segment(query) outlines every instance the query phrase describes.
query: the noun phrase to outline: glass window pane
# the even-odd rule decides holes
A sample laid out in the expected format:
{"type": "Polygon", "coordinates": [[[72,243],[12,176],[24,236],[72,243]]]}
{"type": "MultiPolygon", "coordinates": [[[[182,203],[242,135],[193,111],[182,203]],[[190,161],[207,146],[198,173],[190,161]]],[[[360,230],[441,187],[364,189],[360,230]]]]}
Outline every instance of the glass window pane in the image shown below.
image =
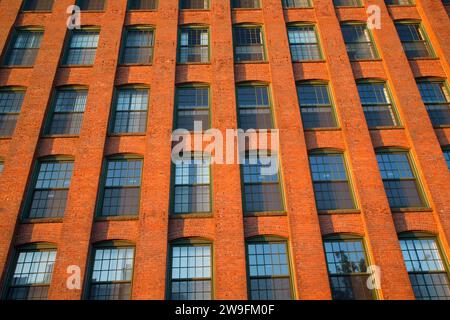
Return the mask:
{"type": "Polygon", "coordinates": [[[23,4],[22,9],[24,11],[51,11],[53,6],[54,0],[25,0],[23,4]]]}
{"type": "Polygon", "coordinates": [[[395,115],[386,86],[382,83],[358,83],[357,85],[360,98],[363,108],[367,123],[369,127],[390,126],[397,126],[398,122],[395,115]]]}
{"type": "Polygon", "coordinates": [[[235,60],[238,62],[243,61],[265,61],[264,45],[263,36],[261,27],[255,27],[235,27],[234,31],[235,60]]]}
{"type": "Polygon", "coordinates": [[[286,8],[304,8],[311,7],[309,0],[283,0],[283,7],[286,8]]]}
{"type": "Polygon", "coordinates": [[[10,45],[7,53],[5,56],[4,65],[9,66],[33,66],[35,62],[40,46],[43,35],[43,31],[16,30],[15,34],[12,39],[12,43],[10,45]]]}
{"type": "Polygon", "coordinates": [[[327,85],[322,85],[302,84],[297,86],[297,90],[299,101],[302,120],[304,128],[310,129],[311,128],[321,128],[336,127],[337,125],[331,103],[328,90],[327,85]]]}
{"type": "Polygon", "coordinates": [[[152,10],[156,9],[157,5],[157,0],[128,0],[128,10],[152,10]]]}
{"type": "Polygon", "coordinates": [[[154,43],[153,34],[154,36],[153,30],[149,29],[128,29],[126,32],[125,44],[123,49],[121,63],[126,64],[147,64],[151,63],[153,54],[153,47],[154,43]]]}
{"type": "Polygon", "coordinates": [[[259,8],[261,7],[260,0],[232,0],[232,4],[233,8],[239,8],[254,9],[259,8]]]}
{"type": "Polygon", "coordinates": [[[200,244],[196,245],[180,245],[172,246],[171,265],[170,275],[171,279],[171,286],[170,291],[172,300],[210,300],[212,297],[212,264],[211,245],[207,244],[200,244]]]}
{"type": "Polygon", "coordinates": [[[145,133],[147,126],[147,114],[149,94],[147,89],[129,88],[131,89],[121,89],[117,90],[115,104],[115,111],[114,122],[112,130],[113,134],[134,133],[145,133]]]}
{"type": "Polygon", "coordinates": [[[8,137],[13,135],[18,117],[21,110],[22,105],[25,94],[25,91],[18,91],[7,89],[0,89],[0,137],[8,137]]]}
{"type": "Polygon", "coordinates": [[[345,24],[341,26],[342,32],[347,49],[347,52],[350,60],[372,60],[378,57],[377,56],[374,45],[371,38],[369,31],[365,25],[355,25],[345,24]]]}
{"type": "Polygon", "coordinates": [[[93,31],[81,30],[79,31],[72,31],[70,38],[69,46],[66,51],[64,65],[92,65],[94,62],[99,39],[99,31],[93,31]]]}
{"type": "Polygon", "coordinates": [[[449,125],[450,123],[450,96],[444,82],[421,81],[417,83],[417,84],[431,121],[434,126],[449,125]]]}
{"type": "Polygon", "coordinates": [[[210,128],[209,101],[209,87],[179,87],[177,90],[177,106],[176,104],[177,112],[176,127],[179,129],[184,129],[189,131],[193,131],[196,129],[206,130],[210,128]],[[197,125],[197,128],[194,126],[197,125]]]}
{"type": "Polygon", "coordinates": [[[269,129],[273,128],[269,94],[268,87],[266,86],[237,86],[237,102],[239,110],[239,127],[245,130],[250,129],[269,129]]]}
{"type": "Polygon", "coordinates": [[[428,57],[432,56],[431,53],[430,47],[423,34],[423,30],[421,28],[419,24],[414,24],[396,23],[395,25],[406,55],[409,58],[419,58],[428,57]]]}
{"type": "Polygon", "coordinates": [[[105,0],[77,0],[77,4],[80,8],[81,10],[85,10],[100,11],[104,10],[105,0]]]}

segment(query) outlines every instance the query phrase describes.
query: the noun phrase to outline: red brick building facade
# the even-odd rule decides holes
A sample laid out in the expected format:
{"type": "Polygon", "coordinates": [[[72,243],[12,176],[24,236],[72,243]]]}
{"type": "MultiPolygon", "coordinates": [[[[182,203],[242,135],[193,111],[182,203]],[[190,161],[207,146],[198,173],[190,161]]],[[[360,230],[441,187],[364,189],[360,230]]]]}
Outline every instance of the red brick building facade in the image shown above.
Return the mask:
{"type": "MultiPolygon", "coordinates": [[[[450,74],[450,21],[444,0],[395,1],[393,6],[381,0],[362,0],[359,6],[340,6],[331,0],[293,1],[261,0],[260,8],[232,8],[243,1],[209,0],[204,10],[184,9],[179,0],[158,1],[154,10],[131,10],[126,0],[106,0],[102,10],[81,11],[81,27],[98,31],[98,42],[92,65],[67,64],[71,30],[67,30],[68,8],[75,0],[55,0],[50,10],[33,11],[33,3],[26,9],[19,0],[0,0],[0,48],[3,64],[0,70],[0,90],[24,93],[13,132],[0,137],[0,159],[3,169],[0,175],[0,265],[2,299],[14,298],[12,290],[25,284],[16,279],[21,252],[51,249],[57,252],[44,295],[50,299],[89,299],[95,248],[101,245],[133,247],[132,284],[128,291],[131,299],[166,299],[173,293],[174,242],[190,239],[189,244],[209,243],[212,253],[208,253],[210,297],[216,299],[247,299],[253,297],[250,242],[275,240],[286,244],[287,257],[290,297],[296,299],[330,299],[334,297],[332,264],[325,245],[327,241],[357,239],[363,244],[366,264],[380,267],[380,287],[372,291],[377,299],[414,299],[422,288],[413,288],[414,272],[441,273],[440,283],[421,297],[448,299],[448,258],[450,254],[450,172],[446,164],[450,139],[448,78],[450,74]],[[268,86],[274,128],[279,129],[279,184],[282,191],[283,209],[264,212],[246,212],[242,171],[239,164],[212,164],[210,175],[211,205],[208,213],[173,215],[174,172],[171,161],[171,134],[175,124],[176,86],[199,83],[208,86],[210,127],[223,131],[238,127],[239,117],[236,87],[250,82],[268,86]],[[114,155],[138,155],[142,165],[138,215],[98,215],[107,162],[114,155]],[[39,164],[45,159],[70,160],[73,170],[62,216],[29,216],[39,164]],[[311,169],[311,155],[328,153],[341,155],[346,168],[348,183],[354,204],[351,208],[318,208],[316,184],[311,169]],[[111,133],[112,111],[119,87],[129,85],[149,88],[146,132],[121,134],[111,133]],[[409,170],[421,199],[420,205],[394,207],[385,190],[390,171],[382,177],[379,166],[382,154],[405,154],[410,164],[409,170]],[[56,89],[66,87],[85,88],[88,92],[79,132],[68,134],[48,134],[46,127],[53,111],[56,89]],[[302,97],[298,89],[302,84],[314,85],[318,83],[327,86],[336,126],[307,127],[300,108],[302,97]],[[385,83],[397,121],[396,125],[368,126],[359,88],[360,83],[385,83]],[[127,26],[149,26],[153,32],[151,60],[148,64],[122,64],[119,57],[124,54],[124,37],[127,26]],[[351,44],[343,38],[343,25],[366,25],[370,5],[380,7],[381,29],[365,30],[374,57],[350,59],[351,44]],[[207,59],[185,64],[179,60],[183,38],[180,31],[185,26],[202,26],[208,30],[208,41],[201,40],[207,59]],[[238,26],[259,26],[264,58],[259,61],[238,61],[237,36],[238,26]],[[293,61],[293,50],[305,43],[290,38],[289,27],[298,25],[312,26],[317,38],[318,58],[293,61]],[[437,266],[421,270],[406,265],[407,239],[432,239],[434,256],[423,258],[437,262],[437,266]],[[398,30],[401,24],[416,25],[423,45],[420,49],[415,38],[401,41],[398,30]],[[41,31],[40,46],[18,44],[20,31],[41,31]],[[79,266],[81,284],[73,288],[67,286],[68,266],[79,266]],[[25,47],[35,59],[31,65],[19,65],[29,58],[14,58],[25,47]],[[417,80],[438,85],[419,91],[417,80]],[[423,97],[428,89],[444,100],[423,97]],[[411,43],[414,47],[408,57],[405,51],[411,43]],[[440,112],[433,113],[433,104],[438,103],[440,112]]],[[[356,288],[365,281],[355,281],[355,297],[362,297],[356,288]]],[[[345,274],[359,271],[353,265],[345,274]]]]}

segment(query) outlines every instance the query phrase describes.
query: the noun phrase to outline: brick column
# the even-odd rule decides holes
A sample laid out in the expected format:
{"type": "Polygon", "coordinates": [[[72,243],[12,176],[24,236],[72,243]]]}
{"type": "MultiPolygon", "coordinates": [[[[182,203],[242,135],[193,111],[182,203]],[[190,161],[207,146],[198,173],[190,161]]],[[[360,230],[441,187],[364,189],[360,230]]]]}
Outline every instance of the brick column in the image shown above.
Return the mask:
{"type": "MultiPolygon", "coordinates": [[[[432,209],[445,250],[449,253],[450,229],[450,189],[448,188],[449,174],[436,134],[423,103],[412,72],[393,23],[389,16],[384,2],[380,0],[372,0],[367,4],[378,4],[382,10],[382,29],[374,31],[377,44],[380,49],[387,76],[395,96],[399,113],[408,139],[411,147],[411,152],[425,189],[427,199],[432,209]]],[[[440,57],[444,70],[448,69],[445,64],[444,58],[440,57]]],[[[448,47],[448,43],[439,43],[448,47]]]]}
{"type": "Polygon", "coordinates": [[[440,5],[439,1],[429,0],[416,0],[416,7],[422,18],[422,22],[431,41],[434,49],[442,62],[442,66],[448,77],[450,77],[450,71],[449,67],[450,63],[450,19],[446,11],[445,7],[440,5]]]}
{"type": "MultiPolygon", "coordinates": [[[[356,196],[361,212],[370,262],[381,267],[381,298],[388,299],[414,299],[413,294],[400,249],[395,228],[379,171],[371,140],[356,86],[351,65],[348,58],[339,23],[331,0],[316,0],[315,5],[318,24],[322,37],[322,44],[325,55],[337,112],[344,135],[346,150],[346,154],[356,196]]],[[[383,35],[393,30],[383,30],[383,35]]]]}
{"type": "Polygon", "coordinates": [[[7,41],[11,31],[21,7],[21,1],[11,0],[0,1],[0,52],[4,54],[4,49],[6,49],[7,41]]]}
{"type": "MultiPolygon", "coordinates": [[[[6,158],[8,164],[15,164],[5,166],[0,185],[0,210],[2,217],[0,221],[0,270],[3,271],[2,282],[5,276],[7,257],[13,237],[28,179],[33,162],[35,151],[49,98],[51,94],[54,77],[58,64],[66,32],[65,23],[67,17],[65,12],[68,5],[73,2],[69,0],[63,0],[55,3],[53,13],[45,26],[45,31],[34,67],[26,69],[34,80],[28,88],[14,134],[10,142],[10,148],[6,158]]],[[[1,37],[0,41],[4,41],[5,35],[9,29],[6,24],[12,24],[12,18],[5,18],[18,11],[10,10],[10,8],[16,8],[19,1],[3,1],[0,5],[1,37]],[[5,22],[5,29],[2,27],[5,22]]],[[[0,69],[0,73],[6,73],[13,69],[0,69]]]]}
{"type": "Polygon", "coordinates": [[[171,137],[173,121],[174,96],[176,65],[177,32],[178,18],[178,0],[159,1],[155,49],[153,61],[153,70],[154,78],[151,86],[149,116],[145,158],[144,163],[143,182],[139,234],[136,251],[133,291],[133,298],[144,299],[165,299],[167,260],[168,223],[170,190],[171,154],[171,137]]]}
{"type": "Polygon", "coordinates": [[[300,113],[294,75],[292,66],[286,26],[284,19],[281,0],[266,0],[263,8],[264,26],[268,49],[274,102],[274,110],[276,118],[276,126],[280,131],[280,160],[286,200],[286,208],[289,226],[290,240],[296,285],[296,297],[300,299],[330,299],[331,295],[328,278],[318,216],[316,211],[314,193],[312,186],[306,143],[300,113]]]}
{"type": "MultiPolygon", "coordinates": [[[[101,27],[95,62],[88,80],[89,88],[86,110],[83,117],[83,123],[80,134],[78,146],[74,151],[75,161],[74,170],[58,248],[58,253],[49,294],[49,299],[77,300],[81,298],[85,281],[82,282],[81,290],[69,290],[66,285],[67,273],[67,266],[72,265],[80,266],[82,272],[81,279],[86,280],[86,274],[91,233],[103,160],[105,142],[112,98],[123,25],[126,11],[126,0],[108,1],[104,14],[88,13],[82,14],[82,24],[94,25],[98,23],[101,27]]],[[[65,31],[63,23],[57,24],[51,24],[65,31]]],[[[52,59],[53,62],[59,59],[52,59]]]]}
{"type": "MultiPolygon", "coordinates": [[[[213,193],[213,207],[215,230],[216,234],[214,243],[215,293],[215,299],[247,299],[245,247],[240,175],[240,166],[236,164],[215,164],[212,171],[213,193]]],[[[213,121],[212,128],[220,129],[223,135],[225,144],[226,129],[237,128],[235,89],[234,65],[230,1],[211,1],[213,16],[211,28],[212,75],[211,88],[213,121]]]]}

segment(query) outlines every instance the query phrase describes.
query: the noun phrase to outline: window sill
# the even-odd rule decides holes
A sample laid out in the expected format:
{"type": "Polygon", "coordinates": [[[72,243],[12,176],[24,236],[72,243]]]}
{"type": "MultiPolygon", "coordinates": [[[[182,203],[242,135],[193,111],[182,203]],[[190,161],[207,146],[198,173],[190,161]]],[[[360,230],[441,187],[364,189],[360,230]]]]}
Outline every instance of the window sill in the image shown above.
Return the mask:
{"type": "Polygon", "coordinates": [[[146,133],[108,133],[107,137],[139,137],[146,136],[146,133]]]}
{"type": "Polygon", "coordinates": [[[14,65],[2,65],[1,67],[0,65],[0,69],[33,69],[34,67],[34,65],[30,66],[14,65]]]}
{"type": "Polygon", "coordinates": [[[233,12],[234,11],[262,11],[262,8],[231,8],[233,12]]]}
{"type": "Polygon", "coordinates": [[[177,62],[176,64],[177,66],[194,65],[211,65],[211,64],[210,60],[209,62],[177,62]]]}
{"type": "Polygon", "coordinates": [[[121,216],[107,216],[101,217],[99,216],[95,217],[95,221],[97,222],[110,221],[130,221],[139,220],[139,216],[137,215],[125,215],[121,216]]]}
{"type": "Polygon", "coordinates": [[[318,213],[320,215],[325,215],[342,214],[359,214],[361,213],[360,209],[340,209],[338,210],[319,210],[318,213]]]}
{"type": "Polygon", "coordinates": [[[180,9],[180,12],[204,12],[206,11],[207,12],[212,10],[209,8],[204,9],[196,8],[191,8],[193,9],[188,8],[186,9],[180,9]]]}
{"type": "Polygon", "coordinates": [[[80,10],[81,13],[103,13],[106,11],[104,10],[80,10]]]}
{"type": "Polygon", "coordinates": [[[95,65],[91,64],[89,65],[60,65],[59,68],[91,68],[95,65]]]}
{"type": "Polygon", "coordinates": [[[313,6],[309,6],[307,7],[283,7],[283,10],[299,10],[312,9],[316,8],[313,6]]]}
{"type": "Polygon", "coordinates": [[[30,11],[26,10],[28,11],[21,11],[20,14],[50,14],[53,12],[51,11],[45,10],[41,11],[35,10],[28,10],[30,11]]]}
{"type": "Polygon", "coordinates": [[[441,125],[433,126],[434,129],[437,129],[450,128],[450,124],[443,124],[445,125],[441,125]]]}
{"type": "Polygon", "coordinates": [[[244,218],[247,217],[262,217],[279,216],[287,216],[287,212],[285,211],[274,211],[270,212],[270,211],[268,212],[244,212],[244,218]]]}
{"type": "Polygon", "coordinates": [[[135,9],[127,10],[127,13],[138,13],[143,12],[141,13],[148,12],[156,12],[159,10],[156,8],[154,9],[135,9]]]}
{"type": "Polygon", "coordinates": [[[44,135],[40,138],[45,139],[49,139],[66,138],[79,138],[79,135],[68,135],[60,134],[57,134],[53,135],[44,135]]]}
{"type": "Polygon", "coordinates": [[[26,219],[21,219],[20,222],[22,224],[35,224],[52,223],[61,223],[63,222],[63,218],[38,218],[32,219],[24,218],[26,219]]]}
{"type": "Polygon", "coordinates": [[[393,5],[387,5],[388,8],[393,7],[397,7],[401,8],[406,7],[410,7],[412,8],[416,6],[413,4],[401,5],[395,4],[391,4],[393,5]]]}
{"type": "Polygon", "coordinates": [[[118,66],[119,68],[124,67],[147,67],[152,66],[152,63],[134,63],[136,64],[130,63],[122,63],[118,64],[118,66]]]}
{"type": "Polygon", "coordinates": [[[213,214],[209,212],[207,213],[193,213],[179,214],[175,214],[173,213],[169,214],[169,219],[180,219],[199,218],[213,218],[213,214]]]}
{"type": "Polygon", "coordinates": [[[360,62],[379,62],[384,61],[380,58],[376,58],[372,59],[358,59],[354,60],[350,59],[351,64],[352,63],[357,62],[355,63],[360,62]]]}
{"type": "Polygon", "coordinates": [[[374,127],[369,127],[369,130],[402,130],[405,128],[402,126],[378,126],[374,127]]]}
{"type": "Polygon", "coordinates": [[[253,64],[269,64],[269,62],[267,61],[235,61],[235,65],[253,64]]]}
{"type": "Polygon", "coordinates": [[[308,128],[304,129],[305,132],[309,132],[324,131],[340,131],[343,129],[339,127],[325,127],[323,128],[308,128]]]}
{"type": "Polygon", "coordinates": [[[0,140],[12,140],[12,136],[0,136],[0,140]]]}
{"type": "Polygon", "coordinates": [[[436,57],[433,56],[429,57],[417,57],[407,58],[409,62],[410,61],[418,61],[422,60],[426,61],[430,60],[434,61],[432,60],[440,60],[439,57],[436,57]]]}
{"type": "Polygon", "coordinates": [[[426,207],[412,207],[410,208],[391,208],[391,212],[393,213],[397,213],[414,212],[433,212],[433,209],[426,207]]]}
{"type": "Polygon", "coordinates": [[[322,59],[318,59],[320,60],[293,60],[292,63],[294,64],[298,64],[303,63],[301,64],[308,63],[310,64],[315,63],[326,63],[326,60],[322,59]]]}

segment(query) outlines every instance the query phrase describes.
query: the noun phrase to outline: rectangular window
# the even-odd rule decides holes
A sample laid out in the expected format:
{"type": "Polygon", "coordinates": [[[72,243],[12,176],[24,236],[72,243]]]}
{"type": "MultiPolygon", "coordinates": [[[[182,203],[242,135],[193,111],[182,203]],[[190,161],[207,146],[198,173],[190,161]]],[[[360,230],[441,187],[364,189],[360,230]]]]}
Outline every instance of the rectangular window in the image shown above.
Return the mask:
{"type": "Polygon", "coordinates": [[[174,164],[174,185],[173,208],[173,214],[184,214],[206,212],[211,212],[211,205],[210,201],[211,197],[210,192],[210,159],[206,158],[202,159],[201,156],[192,155],[192,157],[178,161],[174,164]]]}
{"type": "Polygon", "coordinates": [[[179,59],[179,63],[205,63],[209,62],[209,32],[207,28],[193,27],[184,27],[180,29],[179,59]]]}
{"type": "Polygon", "coordinates": [[[188,244],[184,245],[180,244],[171,246],[170,297],[173,300],[212,300],[212,248],[210,244],[198,244],[192,245],[188,244]]]}
{"type": "Polygon", "coordinates": [[[390,152],[384,151],[382,152],[378,152],[376,156],[386,192],[389,202],[391,208],[425,207],[425,203],[422,197],[416,176],[412,168],[406,152],[390,152]]]}
{"type": "Polygon", "coordinates": [[[52,275],[57,253],[55,249],[46,249],[44,250],[24,250],[19,252],[15,262],[15,266],[7,295],[7,300],[47,300],[49,287],[51,282],[52,275]]]}
{"type": "Polygon", "coordinates": [[[447,165],[447,166],[450,171],[450,149],[446,150],[443,150],[444,155],[447,165]]]}
{"type": "Polygon", "coordinates": [[[94,62],[98,45],[99,37],[99,31],[95,30],[75,30],[71,31],[69,43],[69,47],[67,48],[64,60],[64,65],[92,65],[94,62]]]}
{"type": "Polygon", "coordinates": [[[53,104],[53,110],[50,121],[45,134],[52,135],[79,135],[81,127],[86,104],[88,91],[84,89],[69,89],[58,89],[56,92],[53,104]]]}
{"type": "Polygon", "coordinates": [[[306,8],[311,7],[310,1],[308,0],[283,0],[283,8],[306,8]]]}
{"type": "Polygon", "coordinates": [[[314,190],[317,208],[319,211],[332,210],[336,210],[355,209],[355,205],[345,165],[343,154],[337,154],[330,153],[328,154],[313,154],[309,156],[312,177],[314,185],[314,190]]]}
{"type": "Polygon", "coordinates": [[[77,0],[76,4],[79,6],[82,11],[102,11],[104,10],[105,0],[77,0]]]}
{"type": "Polygon", "coordinates": [[[138,215],[140,204],[141,181],[142,169],[142,159],[120,159],[110,158],[106,164],[106,174],[100,213],[99,214],[106,217],[113,216],[119,216],[138,215]]]}
{"type": "Polygon", "coordinates": [[[157,7],[157,1],[159,0],[128,0],[128,10],[155,10],[157,7]]]}
{"type": "Polygon", "coordinates": [[[146,28],[128,28],[125,32],[124,46],[121,57],[121,64],[149,64],[152,62],[154,42],[154,33],[152,29],[146,28]]]}
{"type": "Polygon", "coordinates": [[[249,129],[273,129],[271,105],[268,86],[264,85],[243,85],[237,87],[237,101],[239,112],[239,128],[246,130],[249,129]]]}
{"type": "Polygon", "coordinates": [[[245,162],[242,166],[242,172],[244,184],[244,211],[248,213],[255,212],[262,212],[283,211],[284,209],[282,194],[282,190],[280,184],[277,155],[257,155],[256,152],[251,152],[245,156],[245,162]]]}
{"type": "Polygon", "coordinates": [[[180,0],[180,9],[184,9],[182,10],[188,9],[205,10],[209,9],[209,0],[180,0]]]}
{"type": "Polygon", "coordinates": [[[22,7],[22,11],[42,11],[47,12],[52,11],[54,0],[25,0],[22,7]]]}
{"type": "Polygon", "coordinates": [[[333,3],[335,7],[359,7],[361,6],[359,0],[333,0],[333,3]]]}
{"type": "Polygon", "coordinates": [[[330,128],[337,127],[337,123],[334,114],[327,85],[323,84],[301,84],[297,86],[297,90],[299,101],[303,125],[305,129],[318,128],[330,128]]]}
{"type": "Polygon", "coordinates": [[[34,183],[31,201],[29,206],[27,218],[31,219],[48,218],[54,218],[63,217],[65,209],[73,171],[73,161],[43,161],[38,164],[37,176],[34,183]]]}
{"type": "Polygon", "coordinates": [[[199,124],[201,126],[201,130],[206,130],[210,128],[210,116],[209,112],[210,108],[209,103],[209,87],[200,87],[178,87],[176,90],[176,110],[177,114],[176,125],[177,129],[185,129],[189,131],[195,131],[195,129],[199,129],[199,124]],[[194,125],[197,124],[197,128],[194,125]]]}
{"type": "Polygon", "coordinates": [[[444,82],[434,81],[417,81],[418,86],[421,96],[429,115],[431,121],[433,126],[450,125],[450,95],[448,91],[444,82]]]}
{"type": "Polygon", "coordinates": [[[16,30],[13,35],[6,54],[5,56],[4,63],[5,66],[19,66],[30,67],[34,65],[40,46],[43,36],[44,32],[39,30],[16,30]]]}
{"type": "Polygon", "coordinates": [[[261,8],[260,0],[232,0],[232,8],[237,9],[235,8],[250,9],[254,9],[261,8]]]}
{"type": "Polygon", "coordinates": [[[250,300],[288,300],[292,299],[291,279],[290,275],[289,260],[287,249],[287,245],[285,241],[253,241],[247,243],[248,265],[250,300]]]}
{"type": "Polygon", "coordinates": [[[396,23],[395,25],[399,36],[402,43],[403,48],[408,59],[415,58],[425,58],[433,56],[432,51],[430,45],[426,39],[425,33],[422,27],[417,23],[396,23]]]}
{"type": "Polygon", "coordinates": [[[6,88],[4,89],[0,88],[0,137],[9,137],[13,135],[20,112],[25,94],[25,92],[6,88]]]}
{"type": "Polygon", "coordinates": [[[0,162],[0,173],[2,173],[4,169],[4,164],[1,160],[0,162]]]}
{"type": "Polygon", "coordinates": [[[343,24],[341,27],[344,40],[347,50],[348,55],[350,60],[372,60],[378,58],[375,48],[375,46],[373,42],[369,31],[365,25],[343,24]]]}
{"type": "Polygon", "coordinates": [[[385,0],[385,4],[387,5],[404,6],[408,6],[413,5],[413,4],[412,0],[385,0]]]}
{"type": "Polygon", "coordinates": [[[435,239],[430,237],[422,238],[408,238],[400,239],[400,243],[405,263],[416,299],[421,300],[450,300],[450,285],[449,276],[445,268],[444,262],[437,243],[435,239]]]}
{"type": "Polygon", "coordinates": [[[295,62],[300,61],[308,61],[321,60],[321,55],[318,42],[317,37],[314,26],[288,26],[288,37],[289,41],[292,60],[295,62]]]}
{"type": "Polygon", "coordinates": [[[145,133],[147,128],[148,90],[147,88],[119,88],[116,92],[112,133],[115,134],[138,133],[145,133]]]}
{"type": "Polygon", "coordinates": [[[131,297],[131,290],[133,273],[134,259],[134,247],[99,247],[94,250],[94,259],[92,269],[91,281],[89,295],[89,300],[129,300],[131,297]]]}
{"type": "Polygon", "coordinates": [[[263,35],[262,28],[258,26],[240,26],[234,28],[234,36],[235,58],[236,62],[250,62],[265,61],[265,53],[263,35]]]}
{"type": "Polygon", "coordinates": [[[336,300],[371,300],[374,298],[373,293],[367,286],[367,281],[370,275],[367,271],[367,263],[365,250],[362,241],[357,239],[347,240],[325,240],[324,243],[326,258],[332,293],[332,298],[336,300]]]}
{"type": "Polygon", "coordinates": [[[361,103],[363,108],[367,124],[369,128],[377,127],[398,126],[399,124],[397,120],[387,88],[384,83],[369,83],[359,82],[357,86],[361,103]]]}

